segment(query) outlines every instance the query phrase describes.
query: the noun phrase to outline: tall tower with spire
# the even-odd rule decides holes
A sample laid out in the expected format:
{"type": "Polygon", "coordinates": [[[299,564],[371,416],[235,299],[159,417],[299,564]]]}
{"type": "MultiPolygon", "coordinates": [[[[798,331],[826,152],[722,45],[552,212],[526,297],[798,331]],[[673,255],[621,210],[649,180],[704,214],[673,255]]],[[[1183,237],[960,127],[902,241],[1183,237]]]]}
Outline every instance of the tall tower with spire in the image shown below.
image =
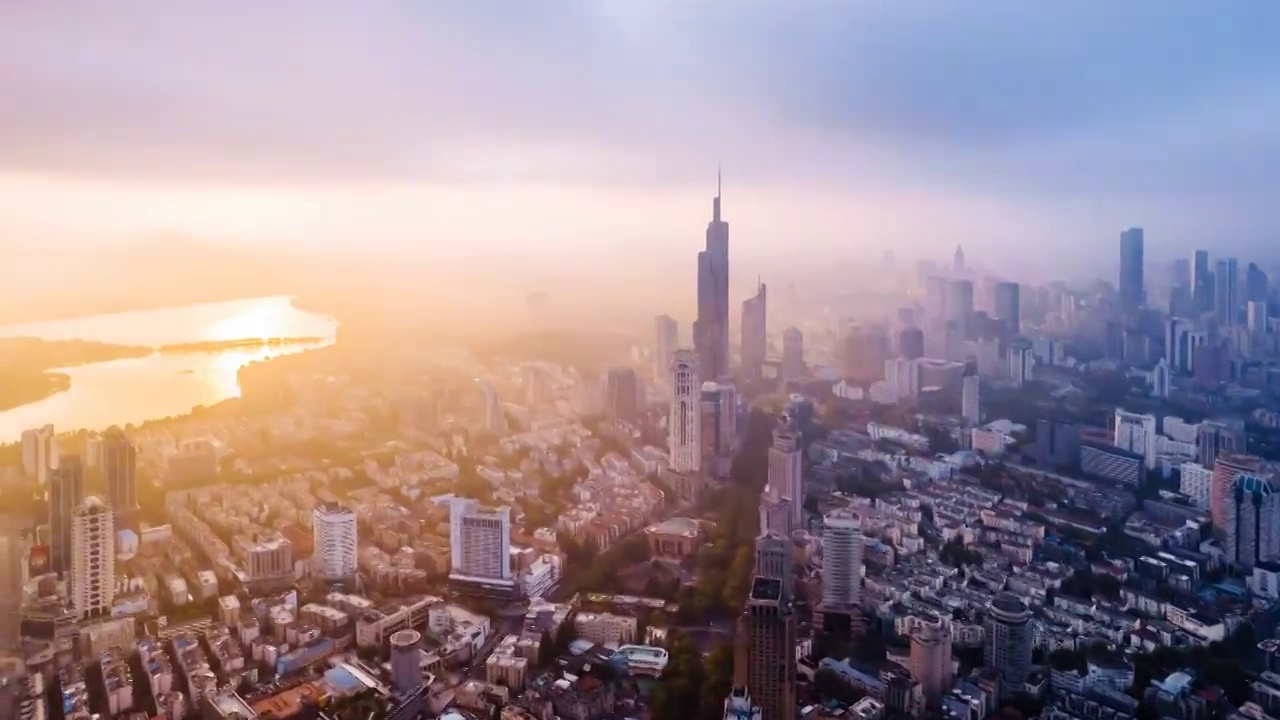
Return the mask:
{"type": "Polygon", "coordinates": [[[963,273],[965,270],[965,255],[962,246],[958,245],[955,251],[953,261],[953,270],[958,273],[963,273]]]}
{"type": "Polygon", "coordinates": [[[713,201],[713,217],[707,227],[704,250],[698,254],[697,296],[698,300],[697,317],[694,324],[694,344],[704,380],[716,380],[729,375],[729,226],[721,217],[721,174],[717,172],[717,193],[713,201]]]}

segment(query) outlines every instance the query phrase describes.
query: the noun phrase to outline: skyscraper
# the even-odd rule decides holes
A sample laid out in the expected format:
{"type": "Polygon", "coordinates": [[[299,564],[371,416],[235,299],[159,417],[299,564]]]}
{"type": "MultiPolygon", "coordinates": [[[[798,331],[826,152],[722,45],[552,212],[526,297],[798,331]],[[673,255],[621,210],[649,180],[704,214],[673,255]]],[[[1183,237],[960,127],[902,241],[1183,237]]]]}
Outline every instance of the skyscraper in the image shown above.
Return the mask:
{"type": "Polygon", "coordinates": [[[756,576],[753,580],[747,603],[742,630],[747,640],[746,689],[761,709],[761,720],[794,720],[796,713],[795,619],[789,582],[782,580],[756,576]]]}
{"type": "Polygon", "coordinates": [[[999,682],[998,692],[1001,698],[1021,693],[1032,667],[1032,629],[1030,625],[1031,613],[1026,604],[1013,593],[1003,593],[994,599],[988,609],[984,658],[986,666],[994,670],[999,682]]]}
{"type": "Polygon", "coordinates": [[[605,413],[607,418],[614,421],[634,421],[639,413],[640,401],[638,394],[638,385],[636,373],[630,367],[612,368],[607,375],[605,401],[605,413]]]}
{"type": "Polygon", "coordinates": [[[1224,532],[1228,524],[1228,506],[1232,501],[1232,495],[1236,479],[1239,475],[1257,473],[1261,468],[1261,459],[1253,455],[1241,454],[1232,454],[1223,452],[1218,454],[1212,466],[1213,472],[1210,493],[1210,515],[1214,527],[1224,532]]]}
{"type": "Polygon", "coordinates": [[[791,499],[793,527],[799,527],[803,517],[804,493],[802,475],[802,464],[800,434],[792,422],[784,417],[773,430],[773,442],[768,455],[768,496],[772,499],[787,498],[791,499]]]}
{"type": "Polygon", "coordinates": [[[953,257],[953,272],[962,273],[965,271],[965,255],[962,247],[958,244],[953,257]]]}
{"type": "Polygon", "coordinates": [[[1118,288],[1120,309],[1125,312],[1134,312],[1141,308],[1145,300],[1144,277],[1144,236],[1142,228],[1131,228],[1120,233],[1120,263],[1118,288]]]}
{"type": "Polygon", "coordinates": [[[700,470],[702,385],[699,375],[699,358],[690,350],[678,350],[674,353],[670,371],[672,391],[672,398],[668,420],[668,436],[669,464],[672,471],[684,474],[696,473],[700,470]]]}
{"type": "Polygon", "coordinates": [[[79,456],[69,455],[59,459],[57,468],[51,472],[49,479],[50,547],[51,570],[63,576],[70,571],[72,555],[72,519],[74,510],[84,499],[84,484],[83,469],[79,456]]]}
{"type": "Polygon", "coordinates": [[[782,376],[785,381],[794,381],[802,379],[805,373],[804,348],[804,341],[802,332],[797,327],[788,327],[783,334],[782,376]]]}
{"type": "Polygon", "coordinates": [[[758,282],[757,293],[742,302],[741,351],[741,360],[744,373],[747,377],[755,378],[761,376],[761,369],[767,358],[767,304],[766,287],[763,282],[758,282]]]}
{"type": "Polygon", "coordinates": [[[352,577],[356,574],[357,566],[358,534],[356,515],[352,510],[333,502],[321,502],[313,510],[313,549],[312,571],[315,576],[326,579],[336,579],[352,577]]]}
{"type": "Polygon", "coordinates": [[[100,498],[90,496],[80,502],[73,510],[71,521],[71,566],[69,576],[69,595],[73,611],[79,619],[109,614],[114,600],[115,581],[114,566],[115,562],[113,512],[100,498]]]}
{"type": "Polygon", "coordinates": [[[102,435],[102,466],[107,489],[107,500],[114,514],[114,524],[117,532],[126,528],[136,531],[137,495],[136,464],[137,456],[136,449],[119,426],[113,426],[102,435]]]}
{"type": "Polygon", "coordinates": [[[678,345],[678,324],[676,320],[668,315],[660,315],[655,318],[655,342],[653,360],[653,377],[660,383],[666,383],[669,379],[672,357],[678,345]]]}
{"type": "Polygon", "coordinates": [[[1280,495],[1274,486],[1274,480],[1265,473],[1244,472],[1238,475],[1235,479],[1226,509],[1226,519],[1224,548],[1229,562],[1238,567],[1249,569],[1261,562],[1273,562],[1280,559],[1280,495]]]}
{"type": "Polygon", "coordinates": [[[708,378],[718,378],[729,374],[729,224],[721,219],[721,194],[718,180],[717,194],[713,201],[713,217],[706,230],[706,247],[698,256],[697,315],[694,325],[694,343],[702,373],[708,378]]]}
{"type": "Polygon", "coordinates": [[[1191,278],[1192,304],[1198,314],[1211,309],[1213,302],[1213,278],[1210,269],[1208,250],[1198,249],[1194,251],[1191,266],[1191,278]]]}
{"type": "Polygon", "coordinates": [[[1217,262],[1214,280],[1215,297],[1214,304],[1214,312],[1219,324],[1224,327],[1231,327],[1237,325],[1241,298],[1238,283],[1238,261],[1234,258],[1226,258],[1217,262]]]}
{"type": "Polygon", "coordinates": [[[1020,334],[1021,330],[1020,323],[1021,304],[1020,299],[1020,285],[1015,282],[997,282],[994,291],[994,317],[1004,324],[1005,335],[1003,336],[1006,340],[1020,334]]]}

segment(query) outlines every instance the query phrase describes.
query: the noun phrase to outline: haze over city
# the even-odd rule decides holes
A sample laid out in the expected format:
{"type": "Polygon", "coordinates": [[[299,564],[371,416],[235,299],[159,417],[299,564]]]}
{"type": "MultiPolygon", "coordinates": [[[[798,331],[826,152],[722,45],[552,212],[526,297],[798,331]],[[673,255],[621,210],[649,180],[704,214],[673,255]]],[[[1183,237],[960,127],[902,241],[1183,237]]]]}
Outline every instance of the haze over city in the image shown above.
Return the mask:
{"type": "Polygon", "coordinates": [[[1277,232],[1280,7],[1272,3],[791,0],[66,1],[0,6],[0,720],[1275,720],[1280,717],[1280,261],[1277,232]]]}
{"type": "Polygon", "coordinates": [[[6,107],[0,145],[0,241],[9,252],[38,261],[48,247],[89,255],[157,237],[274,251],[362,258],[368,274],[404,271],[423,276],[552,272],[573,257],[577,278],[627,269],[645,284],[669,275],[689,247],[718,163],[723,163],[740,268],[785,267],[798,277],[826,258],[855,266],[891,247],[903,258],[942,254],[962,242],[975,260],[1003,272],[1101,274],[1106,265],[1077,249],[1104,250],[1118,227],[1143,224],[1171,258],[1207,241],[1242,255],[1265,251],[1279,229],[1270,211],[1280,153],[1268,122],[1280,105],[1280,64],[1267,35],[1280,10],[1253,2],[1225,14],[1197,2],[1107,4],[738,2],[286,2],[254,7],[203,0],[173,4],[138,0],[121,5],[18,3],[0,10],[0,85],[6,107]]]}

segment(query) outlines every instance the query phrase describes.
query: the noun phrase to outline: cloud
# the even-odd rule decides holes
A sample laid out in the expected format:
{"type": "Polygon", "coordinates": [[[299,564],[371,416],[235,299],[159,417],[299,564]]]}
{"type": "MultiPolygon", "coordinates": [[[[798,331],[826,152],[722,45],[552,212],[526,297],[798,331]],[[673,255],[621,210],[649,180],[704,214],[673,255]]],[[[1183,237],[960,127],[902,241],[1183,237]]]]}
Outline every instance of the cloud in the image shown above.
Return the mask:
{"type": "Polygon", "coordinates": [[[1265,213],[1280,183],[1280,144],[1268,123],[1280,105],[1280,57],[1270,36],[1280,24],[1280,7],[1269,2],[1217,6],[1191,0],[1139,0],[1130,3],[918,0],[798,0],[782,3],[759,0],[473,0],[469,2],[392,0],[243,2],[134,0],[105,4],[81,0],[61,3],[8,3],[0,10],[0,170],[160,181],[255,183],[444,182],[586,183],[623,186],[704,182],[713,163],[724,160],[736,182],[768,186],[822,182],[857,190],[893,187],[911,192],[995,196],[1033,208],[1067,207],[1106,216],[1196,209],[1200,218],[1181,223],[1188,236],[1216,223],[1241,239],[1278,229],[1265,213]]]}

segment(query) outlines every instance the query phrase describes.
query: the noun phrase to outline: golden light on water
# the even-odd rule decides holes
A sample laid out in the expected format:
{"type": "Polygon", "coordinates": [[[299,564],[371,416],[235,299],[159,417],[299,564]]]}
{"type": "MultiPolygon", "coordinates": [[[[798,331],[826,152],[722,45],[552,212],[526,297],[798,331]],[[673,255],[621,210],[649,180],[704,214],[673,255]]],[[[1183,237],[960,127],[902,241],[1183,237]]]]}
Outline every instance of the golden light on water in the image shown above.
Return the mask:
{"type": "Polygon", "coordinates": [[[207,327],[201,334],[209,341],[228,341],[248,339],[264,339],[282,336],[281,319],[268,307],[259,306],[248,309],[243,312],[219,321],[207,327]]]}

